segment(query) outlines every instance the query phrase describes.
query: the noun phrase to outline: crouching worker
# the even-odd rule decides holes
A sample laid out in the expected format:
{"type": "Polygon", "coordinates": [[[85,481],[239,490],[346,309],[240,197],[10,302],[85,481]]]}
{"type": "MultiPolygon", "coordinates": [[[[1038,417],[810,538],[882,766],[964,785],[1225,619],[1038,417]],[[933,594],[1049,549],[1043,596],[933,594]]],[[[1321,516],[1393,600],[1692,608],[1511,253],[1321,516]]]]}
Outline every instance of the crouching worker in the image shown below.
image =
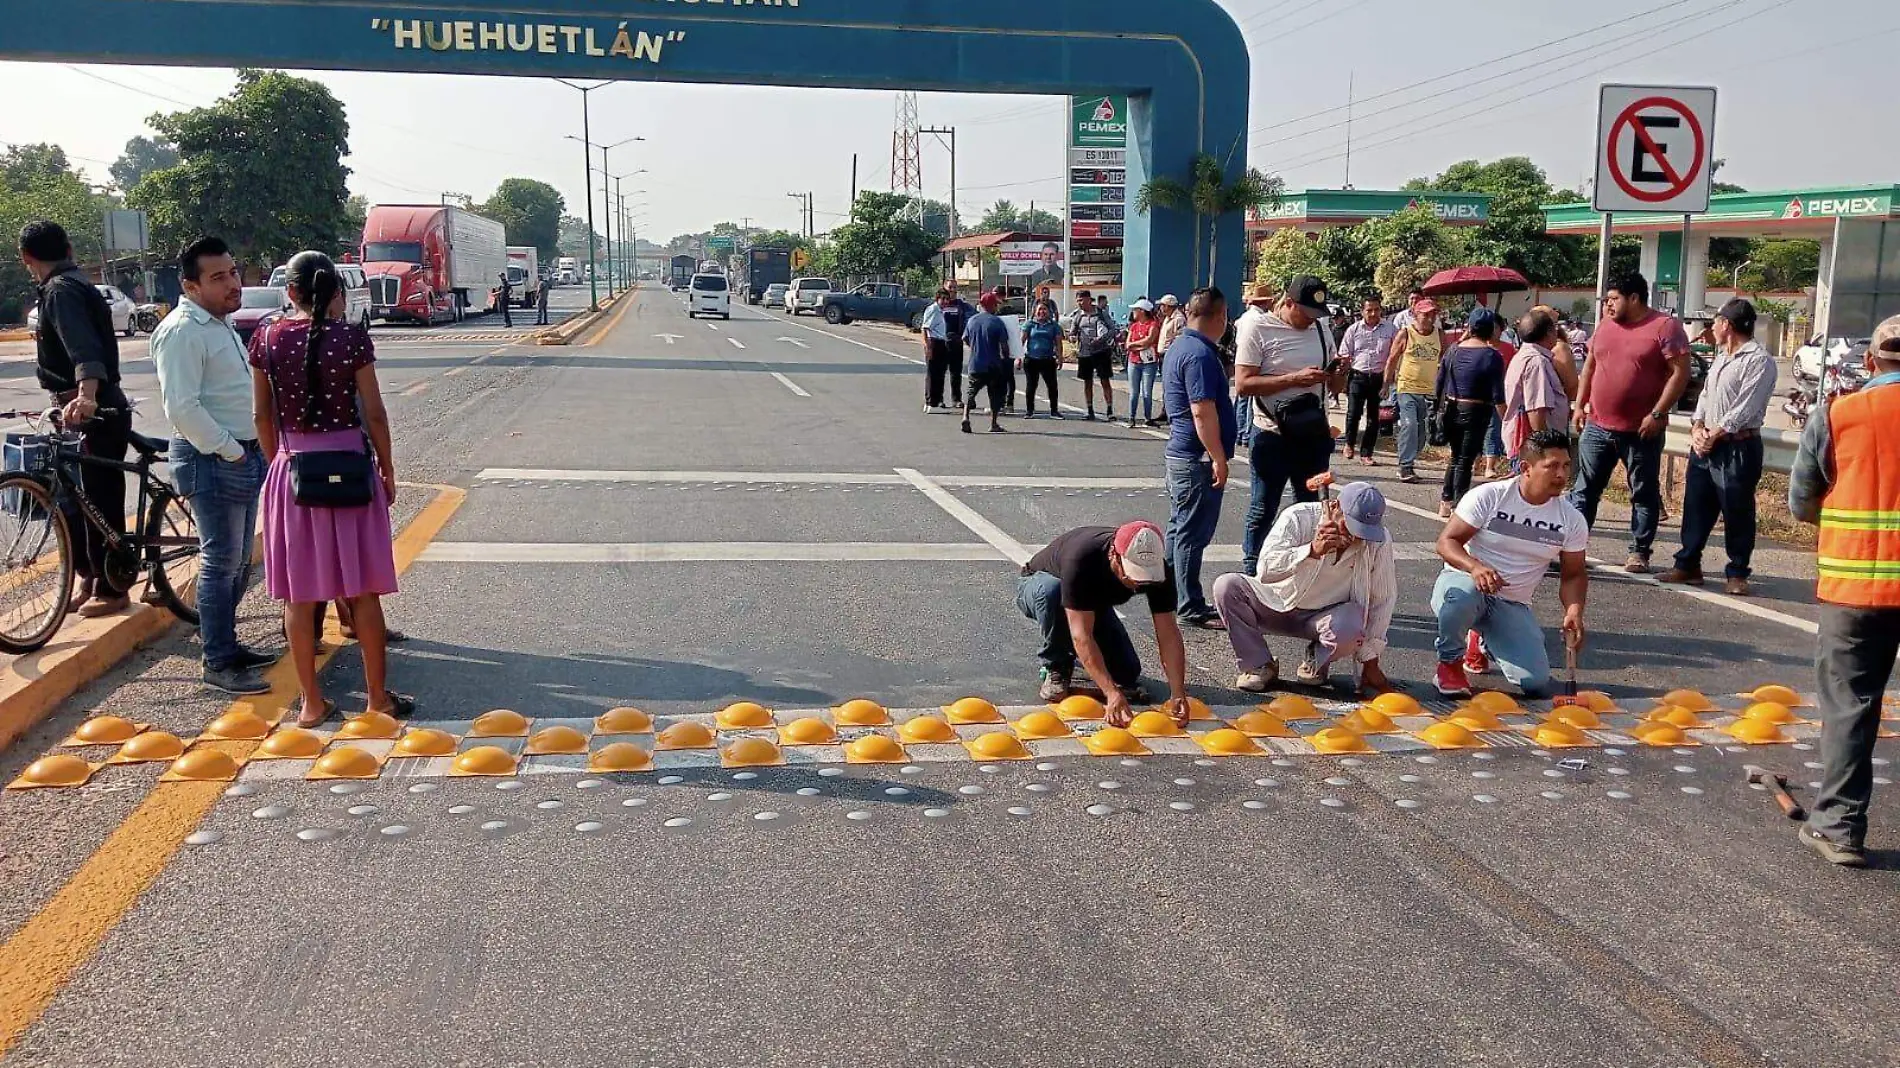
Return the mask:
{"type": "Polygon", "coordinates": [[[1235,688],[1251,693],[1264,693],[1279,677],[1278,664],[1265,639],[1270,634],[1306,640],[1307,648],[1295,675],[1301,683],[1323,686],[1336,659],[1359,665],[1359,685],[1368,692],[1383,693],[1393,688],[1380,666],[1398,592],[1394,550],[1384,524],[1386,501],[1373,485],[1357,482],[1344,487],[1336,500],[1296,504],[1280,514],[1262,547],[1256,577],[1227,573],[1214,584],[1215,604],[1225,622],[1240,668],[1235,688]]]}
{"type": "Polygon", "coordinates": [[[1141,593],[1146,599],[1170,693],[1168,711],[1179,725],[1188,721],[1185,650],[1175,614],[1175,575],[1166,558],[1163,535],[1154,524],[1138,520],[1116,527],[1081,527],[1059,536],[1024,565],[1018,591],[1018,608],[1041,628],[1041,700],[1055,703],[1069,695],[1077,661],[1103,695],[1110,725],[1127,726],[1137,707],[1151,700],[1141,681],[1141,662],[1115,610],[1141,593]]]}
{"type": "Polygon", "coordinates": [[[1530,697],[1545,696],[1550,685],[1550,664],[1543,631],[1532,609],[1534,595],[1551,561],[1561,561],[1559,598],[1564,608],[1562,632],[1568,646],[1582,648],[1588,577],[1586,563],[1589,529],[1581,512],[1563,495],[1571,479],[1571,440],[1562,430],[1544,429],[1531,435],[1519,454],[1524,473],[1513,479],[1483,484],[1465,494],[1437,541],[1437,553],[1447,563],[1433,591],[1432,606],[1437,618],[1437,691],[1448,698],[1471,695],[1464,662],[1469,635],[1476,632],[1506,678],[1530,697]]]}

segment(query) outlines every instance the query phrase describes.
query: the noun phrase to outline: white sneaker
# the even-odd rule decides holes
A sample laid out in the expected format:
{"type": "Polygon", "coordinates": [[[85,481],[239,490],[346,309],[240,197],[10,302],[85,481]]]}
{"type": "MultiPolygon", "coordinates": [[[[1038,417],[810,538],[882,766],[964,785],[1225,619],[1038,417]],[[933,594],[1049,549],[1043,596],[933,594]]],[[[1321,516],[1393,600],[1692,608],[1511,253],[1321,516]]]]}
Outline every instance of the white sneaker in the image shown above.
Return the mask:
{"type": "Polygon", "coordinates": [[[1272,663],[1257,671],[1244,671],[1239,674],[1235,683],[1235,688],[1244,692],[1258,694],[1266,692],[1278,678],[1277,664],[1272,663]]]}

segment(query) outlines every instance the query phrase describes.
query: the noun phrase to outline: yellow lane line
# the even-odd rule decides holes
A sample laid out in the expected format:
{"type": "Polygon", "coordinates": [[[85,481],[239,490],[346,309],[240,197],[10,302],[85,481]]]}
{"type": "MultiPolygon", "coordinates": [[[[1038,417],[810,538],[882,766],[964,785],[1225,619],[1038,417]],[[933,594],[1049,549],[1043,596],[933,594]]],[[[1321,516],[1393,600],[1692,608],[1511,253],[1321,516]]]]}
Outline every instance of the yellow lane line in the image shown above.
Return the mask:
{"type": "Polygon", "coordinates": [[[626,292],[620,300],[621,307],[604,327],[600,327],[589,340],[579,347],[593,347],[619,327],[621,321],[634,304],[638,302],[639,295],[645,291],[636,289],[626,292]]]}
{"type": "MultiPolygon", "coordinates": [[[[6,1054],[160,874],[188,836],[221,797],[228,784],[213,782],[158,783],[146,800],[117,827],[60,890],[0,948],[0,1033],[0,1058],[6,1054]]],[[[397,572],[405,572],[457,511],[467,496],[459,487],[435,486],[437,495],[394,541],[397,572]]],[[[251,709],[270,721],[284,714],[299,699],[293,666],[287,657],[266,676],[272,687],[270,694],[234,701],[228,710],[251,709]]],[[[215,743],[241,761],[257,747],[257,741],[215,743]]],[[[332,614],[330,649],[340,646],[332,614]]],[[[319,671],[333,653],[319,655],[319,671]]]]}

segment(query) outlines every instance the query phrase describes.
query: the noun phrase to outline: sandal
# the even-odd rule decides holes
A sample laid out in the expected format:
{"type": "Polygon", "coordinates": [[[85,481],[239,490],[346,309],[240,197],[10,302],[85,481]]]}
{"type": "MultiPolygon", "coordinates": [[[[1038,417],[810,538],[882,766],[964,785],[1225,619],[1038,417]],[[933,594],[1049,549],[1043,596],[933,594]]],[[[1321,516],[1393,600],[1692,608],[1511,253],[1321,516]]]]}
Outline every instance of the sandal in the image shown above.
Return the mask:
{"type": "Polygon", "coordinates": [[[370,711],[381,711],[397,719],[403,719],[413,715],[417,706],[414,698],[394,691],[388,691],[387,695],[390,701],[390,707],[383,709],[370,709],[370,711]]]}
{"type": "Polygon", "coordinates": [[[296,727],[308,729],[316,727],[327,720],[337,712],[337,704],[332,700],[325,698],[323,701],[322,714],[314,719],[309,718],[306,713],[300,713],[296,721],[296,727]]]}

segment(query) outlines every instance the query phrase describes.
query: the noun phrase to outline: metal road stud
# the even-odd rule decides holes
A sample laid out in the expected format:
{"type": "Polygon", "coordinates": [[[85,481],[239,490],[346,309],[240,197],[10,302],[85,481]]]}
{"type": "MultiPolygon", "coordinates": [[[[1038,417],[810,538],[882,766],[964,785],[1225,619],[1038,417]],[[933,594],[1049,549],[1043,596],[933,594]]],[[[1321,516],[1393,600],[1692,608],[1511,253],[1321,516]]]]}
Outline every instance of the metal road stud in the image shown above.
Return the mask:
{"type": "Polygon", "coordinates": [[[570,725],[554,725],[536,732],[529,740],[523,752],[529,755],[580,754],[588,751],[588,737],[570,725]]]}
{"type": "Polygon", "coordinates": [[[815,717],[803,717],[779,729],[780,740],[786,745],[811,745],[830,744],[837,739],[837,731],[832,725],[823,719],[815,717]]]}
{"type": "Polygon", "coordinates": [[[925,715],[913,718],[898,726],[899,734],[904,741],[910,743],[944,743],[958,741],[958,736],[947,721],[941,717],[925,715]]]}
{"type": "Polygon", "coordinates": [[[161,781],[230,781],[236,778],[240,765],[231,755],[218,749],[205,748],[191,750],[176,760],[161,777],[161,781]]]}
{"type": "Polygon", "coordinates": [[[1101,756],[1140,755],[1149,752],[1136,735],[1123,728],[1107,727],[1083,738],[1084,745],[1092,754],[1101,756]]]}
{"type": "Polygon", "coordinates": [[[836,707],[833,711],[833,718],[839,725],[852,726],[880,726],[889,724],[890,720],[888,712],[883,706],[872,700],[860,698],[848,701],[836,707]]]}
{"type": "Polygon", "coordinates": [[[271,723],[249,709],[237,709],[220,716],[209,724],[202,737],[208,739],[251,740],[264,738],[271,730],[271,723]]]}
{"type": "Polygon", "coordinates": [[[995,760],[1015,760],[1028,759],[1031,755],[1021,740],[1014,733],[999,730],[985,733],[966,743],[966,747],[972,755],[980,759],[995,760]]]}
{"type": "Polygon", "coordinates": [[[727,767],[746,767],[778,765],[784,762],[783,753],[775,742],[760,737],[742,737],[728,744],[721,753],[722,764],[727,767]]]}
{"type": "Polygon", "coordinates": [[[1213,730],[1197,736],[1195,740],[1206,753],[1219,756],[1254,755],[1262,752],[1259,746],[1241,730],[1228,727],[1213,730]]]}
{"type": "Polygon", "coordinates": [[[1027,739],[1051,739],[1071,736],[1073,732],[1055,711],[1039,710],[1025,715],[1013,724],[1018,736],[1027,739]]]}
{"type": "Polygon", "coordinates": [[[1129,731],[1137,737],[1150,738],[1182,736],[1185,732],[1168,713],[1150,710],[1137,714],[1129,724],[1129,731]]]}
{"type": "Polygon", "coordinates": [[[1636,724],[1629,732],[1645,745],[1659,747],[1670,747],[1699,744],[1688,737],[1680,727],[1666,722],[1646,722],[1636,724]]]}
{"type": "Polygon", "coordinates": [[[1266,709],[1286,721],[1309,720],[1322,718],[1322,714],[1311,700],[1303,695],[1293,694],[1282,694],[1266,705],[1266,709]]]}
{"type": "Polygon", "coordinates": [[[632,742],[621,741],[608,744],[590,754],[587,770],[591,772],[635,772],[651,770],[653,766],[651,752],[632,742]]]}
{"type": "Polygon", "coordinates": [[[1438,749],[1454,750],[1461,749],[1486,748],[1487,744],[1465,725],[1452,719],[1433,723],[1416,732],[1414,736],[1438,749]]]}
{"type": "Polygon", "coordinates": [[[1614,699],[1604,691],[1594,690],[1582,690],[1576,695],[1583,706],[1599,714],[1614,712],[1618,707],[1614,699]]]}
{"type": "Polygon", "coordinates": [[[1790,687],[1776,684],[1769,684],[1758,687],[1746,696],[1758,702],[1772,702],[1792,708],[1801,706],[1803,702],[1799,694],[1790,687]]]}
{"type": "Polygon", "coordinates": [[[851,742],[845,747],[847,761],[851,763],[900,763],[908,758],[903,749],[895,740],[880,734],[867,734],[851,742]]]}
{"type": "Polygon", "coordinates": [[[298,728],[287,728],[274,733],[265,740],[259,748],[258,755],[260,759],[298,759],[313,758],[321,752],[325,744],[322,737],[309,730],[298,728]]]}
{"type": "Polygon", "coordinates": [[[317,779],[333,778],[366,779],[376,778],[380,771],[380,763],[374,755],[363,749],[351,746],[330,749],[317,759],[307,777],[317,779]]]}
{"type": "Polygon", "coordinates": [[[1658,703],[1688,709],[1695,712],[1715,712],[1716,708],[1706,695],[1696,690],[1679,689],[1667,692],[1658,703]]]}
{"type": "Polygon", "coordinates": [[[1394,733],[1400,730],[1389,715],[1369,705],[1365,705],[1340,719],[1337,724],[1361,735],[1394,733]]]}
{"type": "Polygon", "coordinates": [[[1663,705],[1651,710],[1645,717],[1645,721],[1665,723],[1684,729],[1696,729],[1705,725],[1696,711],[1675,705],[1663,705]]]}
{"type": "Polygon", "coordinates": [[[1578,705],[1558,707],[1544,717],[1547,722],[1563,722],[1580,729],[1600,729],[1603,724],[1598,714],[1587,707],[1578,705]]]}
{"type": "Polygon", "coordinates": [[[1798,718],[1787,704],[1763,700],[1750,705],[1741,713],[1744,717],[1774,724],[1785,724],[1797,722],[1798,718]]]}
{"type": "Polygon", "coordinates": [[[77,786],[85,783],[94,770],[94,766],[78,756],[70,753],[57,753],[34,760],[12,784],[10,788],[57,787],[77,786]]]}
{"type": "MultiPolygon", "coordinates": [[[[457,755],[452,763],[450,775],[459,776],[509,776],[516,772],[516,759],[512,754],[498,746],[485,745],[471,748],[457,755]]],[[[334,752],[324,757],[334,756],[334,752]]]]}
{"type": "Polygon", "coordinates": [[[1061,719],[1068,721],[1096,721],[1104,719],[1106,715],[1106,709],[1102,702],[1093,696],[1085,694],[1075,694],[1064,699],[1054,706],[1061,719]]]}
{"type": "Polygon", "coordinates": [[[1782,742],[1787,740],[1779,725],[1772,722],[1742,716],[1721,730],[1740,741],[1752,744],[1766,744],[1782,742]]]}
{"type": "Polygon", "coordinates": [[[944,708],[944,713],[951,724],[974,724],[999,723],[1003,721],[1001,714],[991,702],[978,697],[965,697],[944,708]]]}
{"type": "Polygon", "coordinates": [[[616,707],[597,717],[595,723],[596,734],[627,734],[650,733],[654,726],[652,717],[641,709],[630,707],[616,707]]]}
{"type": "Polygon", "coordinates": [[[526,717],[515,711],[506,709],[496,709],[482,714],[474,720],[468,736],[478,738],[526,737],[529,732],[529,723],[526,717]]]}
{"type": "Polygon", "coordinates": [[[1278,716],[1264,710],[1256,709],[1244,713],[1232,720],[1233,726],[1248,736],[1258,738],[1284,738],[1295,737],[1296,733],[1278,716]]]}
{"type": "Polygon", "coordinates": [[[335,733],[338,739],[379,740],[396,739],[402,727],[392,715],[378,711],[367,711],[346,721],[335,733]]]}
{"type": "Polygon", "coordinates": [[[1446,722],[1456,723],[1472,731],[1492,731],[1505,729],[1505,725],[1495,711],[1472,706],[1466,706],[1455,711],[1446,718],[1446,722]]]}
{"type": "Polygon", "coordinates": [[[184,743],[178,736],[165,731],[151,730],[142,733],[125,742],[110,761],[116,763],[130,763],[174,760],[184,752],[184,743]]]}
{"type": "Polygon", "coordinates": [[[703,724],[695,721],[683,721],[675,723],[658,733],[655,740],[657,750],[707,749],[715,747],[715,738],[712,730],[703,724]]]}
{"type": "Polygon", "coordinates": [[[772,713],[767,708],[755,702],[741,701],[727,706],[715,714],[715,721],[718,727],[725,729],[749,729],[773,727],[772,713]]]}
{"type": "Polygon", "coordinates": [[[1396,691],[1379,695],[1369,702],[1368,706],[1390,717],[1423,715],[1423,709],[1417,700],[1410,695],[1396,691]]]}
{"type": "Polygon", "coordinates": [[[103,715],[89,718],[74,731],[71,741],[81,744],[101,745],[106,744],[121,744],[139,733],[140,726],[125,718],[115,715],[103,715]]]}
{"type": "Polygon", "coordinates": [[[1372,751],[1361,734],[1345,726],[1331,726],[1319,730],[1306,738],[1319,753],[1330,755],[1365,753],[1372,751]]]}
{"type": "Polygon", "coordinates": [[[1567,722],[1553,719],[1537,725],[1529,730],[1530,735],[1539,745],[1549,748],[1569,748],[1595,746],[1594,742],[1577,727],[1567,722]]]}
{"type": "Polygon", "coordinates": [[[1498,691],[1481,691],[1474,694],[1467,702],[1467,707],[1481,709],[1501,716],[1518,712],[1520,708],[1515,699],[1509,695],[1498,691]]]}
{"type": "Polygon", "coordinates": [[[391,757],[437,757],[451,755],[455,750],[458,741],[452,734],[432,728],[414,728],[405,733],[396,743],[391,752],[391,757]]]}

